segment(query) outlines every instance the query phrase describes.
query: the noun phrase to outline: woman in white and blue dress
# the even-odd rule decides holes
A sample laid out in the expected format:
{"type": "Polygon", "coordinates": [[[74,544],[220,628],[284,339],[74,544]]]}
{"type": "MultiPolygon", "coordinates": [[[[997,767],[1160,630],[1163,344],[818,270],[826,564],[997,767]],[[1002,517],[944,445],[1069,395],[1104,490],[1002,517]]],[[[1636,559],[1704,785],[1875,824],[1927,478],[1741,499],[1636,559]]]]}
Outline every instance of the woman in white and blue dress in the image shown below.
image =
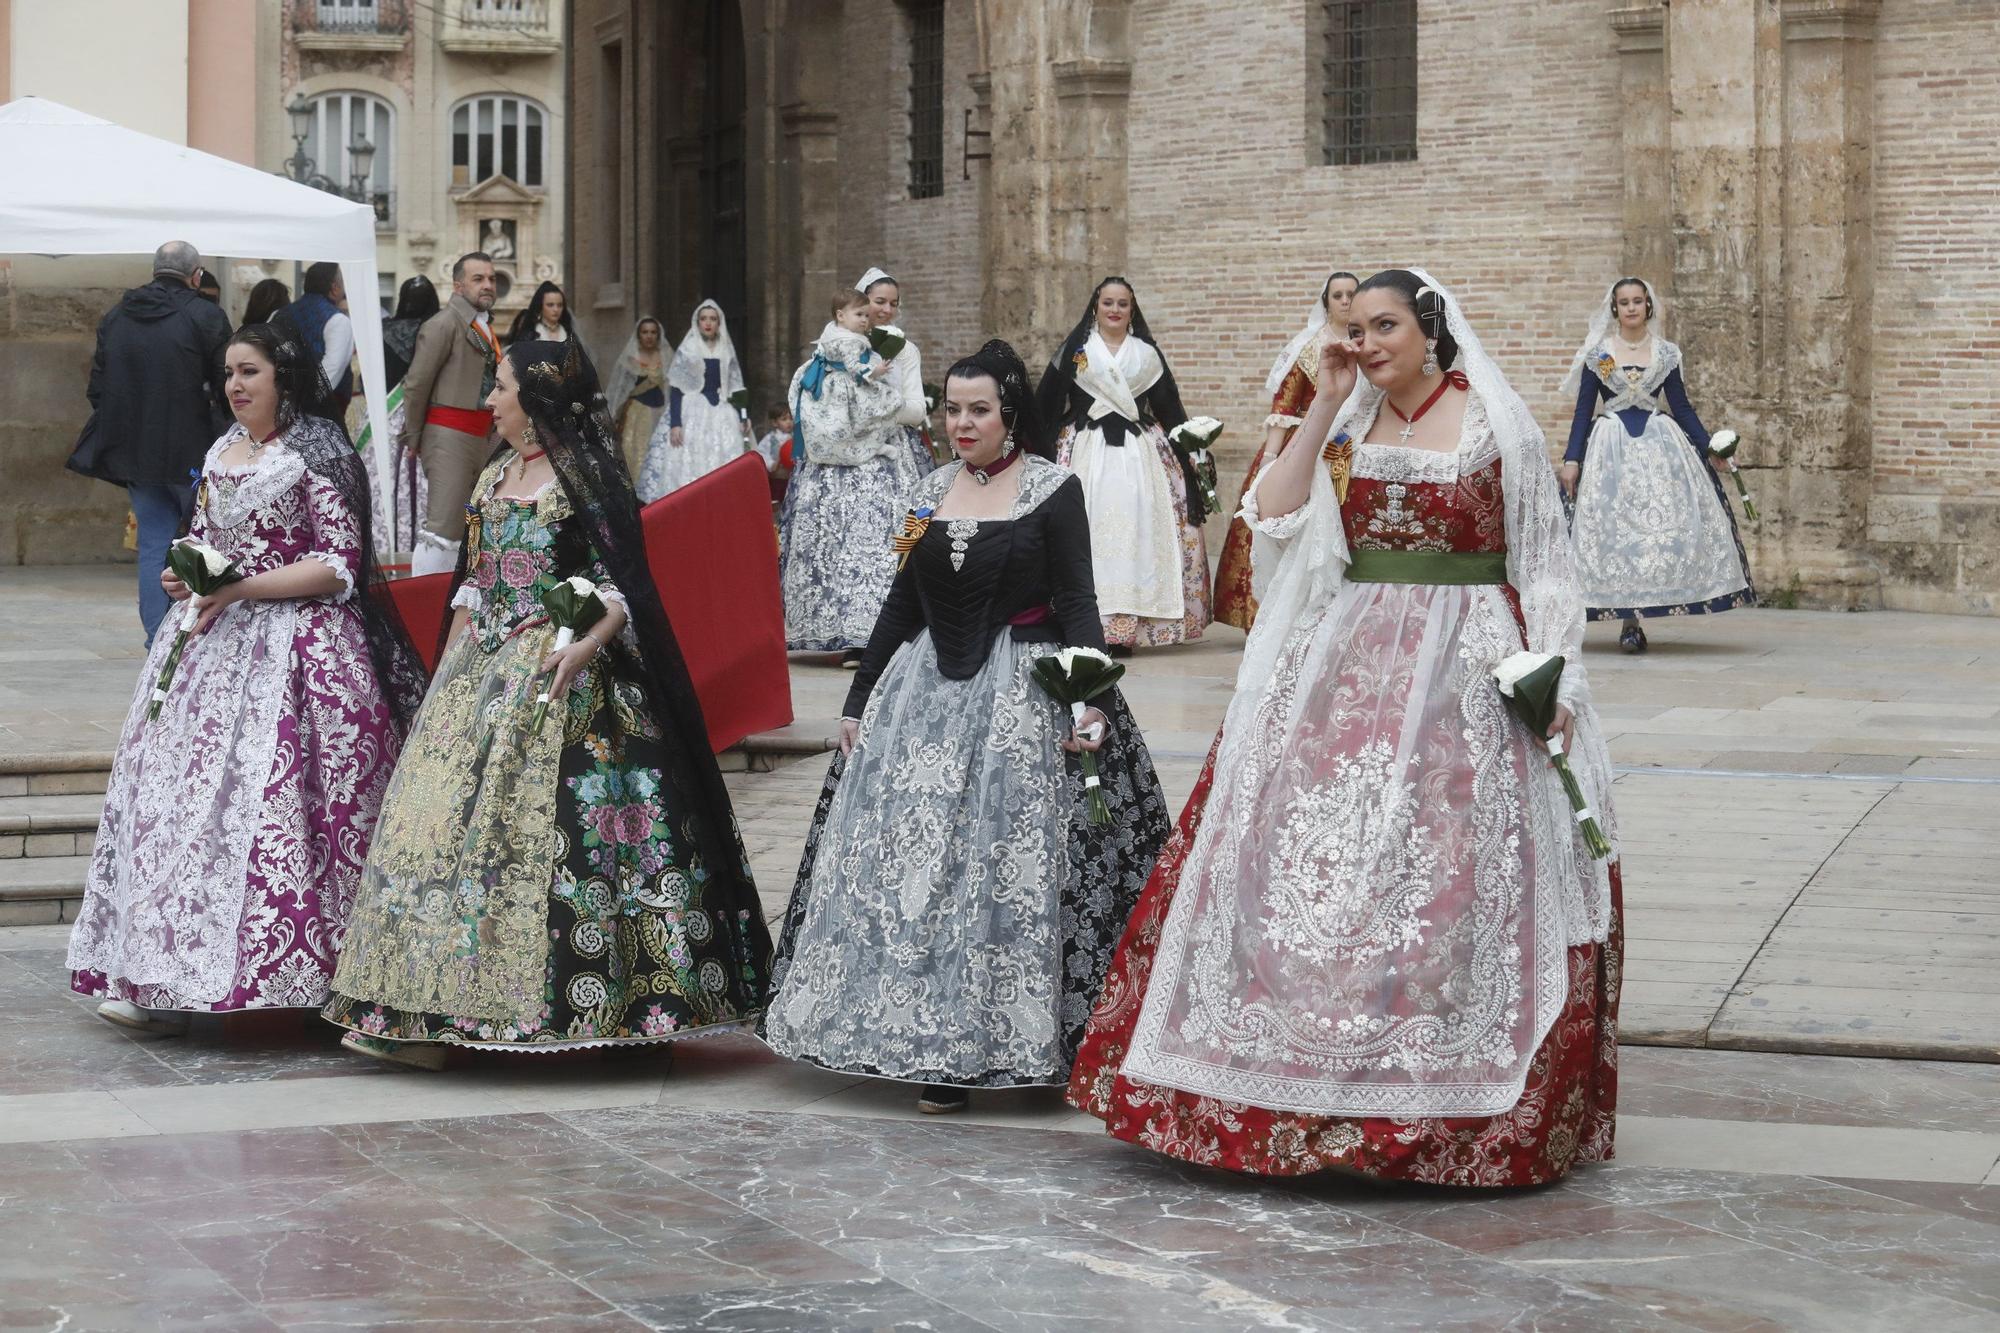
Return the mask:
{"type": "Polygon", "coordinates": [[[638,479],[637,490],[641,503],[650,503],[735,459],[751,447],[746,420],[731,398],[745,387],[742,372],[721,307],[710,299],[696,306],[689,329],[667,367],[668,411],[657,423],[638,479]]]}
{"type": "Polygon", "coordinates": [[[1615,283],[1597,312],[1563,386],[1577,406],[1559,480],[1574,502],[1573,535],[1588,618],[1623,621],[1619,646],[1635,654],[1648,647],[1641,618],[1714,613],[1754,603],[1748,563],[1717,466],[1708,453],[1709,436],[1687,396],[1680,348],[1657,334],[1662,306],[1650,283],[1630,276],[1615,283]]]}
{"type": "MultiPolygon", "coordinates": [[[[891,360],[889,383],[899,395],[899,405],[892,420],[901,430],[920,475],[928,472],[937,464],[924,433],[930,415],[924,391],[919,347],[905,332],[905,345],[891,360]]],[[[870,327],[899,326],[901,315],[900,282],[878,267],[870,267],[855,284],[866,299],[870,327]]]]}
{"type": "Polygon", "coordinates": [[[1105,651],[1092,574],[1089,522],[1080,480],[1050,459],[1051,443],[1038,429],[1024,365],[1003,341],[955,364],[945,380],[946,427],[956,457],[916,485],[901,545],[907,550],[843,708],[842,741],[817,808],[788,910],[763,1035],[777,1052],[831,1069],[924,1085],[918,1108],[932,1114],[963,1109],[970,1089],[1064,1084],[1116,943],[1169,829],[1165,801],[1141,735],[1116,688],[1098,696],[1077,723],[1033,680],[1033,662],[1066,646],[1105,651]],[[1089,823],[1079,750],[1096,751],[1110,822],[1089,823]]]}

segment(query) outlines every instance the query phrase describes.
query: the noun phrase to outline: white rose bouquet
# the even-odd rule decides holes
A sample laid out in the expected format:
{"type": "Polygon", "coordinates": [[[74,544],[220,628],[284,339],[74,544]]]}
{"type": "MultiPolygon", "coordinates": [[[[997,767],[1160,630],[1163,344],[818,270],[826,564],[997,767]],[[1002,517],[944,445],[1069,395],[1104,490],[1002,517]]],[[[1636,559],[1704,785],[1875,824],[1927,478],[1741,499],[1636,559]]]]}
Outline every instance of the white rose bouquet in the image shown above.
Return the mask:
{"type": "Polygon", "coordinates": [[[885,360],[893,360],[907,344],[907,337],[899,327],[892,325],[883,325],[869,329],[867,336],[872,349],[885,360]]]}
{"type": "Polygon", "coordinates": [[[1708,449],[1710,455],[1724,462],[1742,501],[1745,517],[1754,524],[1761,520],[1751,495],[1734,460],[1740,444],[1740,436],[1732,429],[1725,429],[1711,434],[1708,449]]]}
{"type": "MultiPolygon", "coordinates": [[[[1071,647],[1035,660],[1031,669],[1037,683],[1056,702],[1069,708],[1074,725],[1079,726],[1090,700],[1113,687],[1124,673],[1125,667],[1105,654],[1092,649],[1071,647]]],[[[1095,825],[1109,824],[1110,812],[1102,794],[1095,753],[1085,749],[1081,754],[1089,822],[1095,825]]]]}
{"type": "MultiPolygon", "coordinates": [[[[594,582],[580,576],[573,576],[554,585],[542,597],[543,606],[556,630],[552,651],[560,652],[571,646],[578,634],[595,624],[607,614],[607,609],[594,582]]],[[[551,700],[550,688],[546,683],[538,697],[531,728],[538,730],[544,723],[551,700]]]]}
{"type": "Polygon", "coordinates": [[[1566,661],[1561,655],[1522,651],[1512,654],[1493,668],[1493,675],[1506,706],[1544,743],[1559,774],[1589,852],[1594,859],[1609,856],[1610,846],[1586,801],[1569,765],[1560,736],[1549,736],[1558,705],[1557,688],[1566,661]]]}
{"type": "Polygon", "coordinates": [[[1220,507],[1216,492],[1217,474],[1215,461],[1210,447],[1223,431],[1224,423],[1212,417],[1198,416],[1189,419],[1169,432],[1168,441],[1190,465],[1201,493],[1200,497],[1207,513],[1216,513],[1220,507]]]}
{"type": "Polygon", "coordinates": [[[166,565],[195,595],[187,600],[178,629],[153,691],[148,712],[148,720],[157,719],[187,642],[201,614],[195,600],[207,596],[244,577],[233,561],[214,548],[192,538],[183,538],[170,545],[166,565]]]}

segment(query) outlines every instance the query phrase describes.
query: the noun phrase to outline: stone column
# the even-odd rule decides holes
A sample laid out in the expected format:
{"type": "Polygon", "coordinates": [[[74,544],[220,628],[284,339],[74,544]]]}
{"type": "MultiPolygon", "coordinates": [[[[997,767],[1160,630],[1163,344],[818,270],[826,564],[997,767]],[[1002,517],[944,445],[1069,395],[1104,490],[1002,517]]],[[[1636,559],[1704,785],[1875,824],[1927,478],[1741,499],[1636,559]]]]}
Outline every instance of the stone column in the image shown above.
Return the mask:
{"type": "Polygon", "coordinates": [[[1673,240],[1668,127],[1671,115],[1667,92],[1665,37],[1666,5],[1659,0],[1648,0],[1612,11],[1609,19],[1617,36],[1620,70],[1624,216],[1623,270],[1664,286],[1671,271],[1673,240]]]}
{"type": "Polygon", "coordinates": [[[983,323],[1016,344],[1032,367],[1046,358],[1077,316],[1095,280],[1124,264],[1127,181],[1125,116],[1131,73],[1125,0],[1047,0],[1033,4],[981,0],[987,67],[974,80],[989,95],[992,160],[986,164],[983,259],[986,278],[983,323]]]}
{"type": "Polygon", "coordinates": [[[1781,356],[1778,398],[1785,446],[1782,460],[1760,456],[1758,462],[1782,464],[1779,536],[1786,564],[1815,603],[1847,607],[1880,605],[1880,576],[1866,548],[1872,477],[1873,132],[1874,36],[1879,0],[1781,0],[1784,100],[1782,295],[1776,309],[1781,356]]]}

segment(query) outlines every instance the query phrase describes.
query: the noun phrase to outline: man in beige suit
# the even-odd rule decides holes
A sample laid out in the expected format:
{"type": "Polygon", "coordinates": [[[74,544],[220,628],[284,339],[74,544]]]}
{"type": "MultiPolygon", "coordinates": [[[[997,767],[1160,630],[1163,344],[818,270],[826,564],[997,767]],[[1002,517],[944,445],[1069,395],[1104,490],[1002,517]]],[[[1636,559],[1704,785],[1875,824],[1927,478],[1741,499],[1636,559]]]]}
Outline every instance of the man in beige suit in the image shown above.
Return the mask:
{"type": "Polygon", "coordinates": [[[412,574],[453,571],[465,530],[465,507],[491,451],[492,412],[486,407],[500,350],[489,319],[497,293],[493,261],[478,250],[461,256],[453,266],[453,294],[446,306],[421,326],[403,387],[406,416],[401,446],[416,453],[425,472],[429,495],[421,534],[412,557],[412,574]]]}

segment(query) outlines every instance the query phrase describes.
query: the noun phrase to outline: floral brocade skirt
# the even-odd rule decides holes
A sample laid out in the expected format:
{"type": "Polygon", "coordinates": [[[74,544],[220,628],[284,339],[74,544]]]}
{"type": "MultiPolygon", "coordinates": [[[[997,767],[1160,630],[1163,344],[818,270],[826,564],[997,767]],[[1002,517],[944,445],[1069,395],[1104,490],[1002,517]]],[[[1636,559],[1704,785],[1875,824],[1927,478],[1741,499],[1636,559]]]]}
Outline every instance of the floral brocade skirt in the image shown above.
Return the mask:
{"type": "Polygon", "coordinates": [[[1055,646],[1017,642],[1003,629],[980,672],[965,681],[943,677],[927,631],[898,651],[872,695],[852,757],[835,758],[814,816],[778,951],[772,996],[760,1034],[779,1053],[835,1070],[915,1082],[985,1087],[1064,1084],[1117,939],[1169,829],[1165,802],[1138,727],[1116,691],[1096,701],[1111,725],[1098,759],[1110,823],[1088,823],[1079,760],[1059,749],[1068,715],[1033,683],[1030,664],[1055,646]]]}
{"type": "Polygon", "coordinates": [[[788,652],[829,652],[864,648],[899,567],[892,543],[901,530],[910,491],[925,474],[908,439],[898,436],[890,453],[854,465],[800,461],[789,482],[781,510],[780,575],[788,652]]]}
{"type": "Polygon", "coordinates": [[[1569,999],[1531,1061],[1523,1094],[1512,1110],[1499,1116],[1401,1120],[1276,1111],[1131,1080],[1122,1074],[1161,935],[1211,790],[1215,756],[1213,749],[1132,917],[1077,1057],[1067,1096],[1070,1104],[1104,1121],[1113,1136],[1187,1162],[1265,1176],[1298,1176],[1338,1167],[1381,1179],[1464,1186],[1499,1187],[1539,1185],[1562,1178],[1576,1164],[1611,1160],[1615,1129],[1618,1008],[1622,967],[1622,912],[1619,870],[1611,868],[1612,925],[1606,942],[1569,949],[1569,999]]]}
{"type": "MultiPolygon", "coordinates": [[[[1220,551],[1215,576],[1215,621],[1249,632],[1254,623],[1258,606],[1253,586],[1252,553],[1252,536],[1248,526],[1240,516],[1232,512],[1220,551]]],[[[1241,495],[1247,493],[1265,462],[1265,450],[1261,445],[1246,473],[1237,509],[1241,510],[1241,495]]]]}
{"type": "MultiPolygon", "coordinates": [[[[392,781],[325,1017],[371,1037],[539,1050],[669,1040],[747,1023],[760,1009],[768,978],[769,941],[754,893],[725,901],[717,886],[749,882],[711,874],[698,849],[713,842],[675,802],[662,736],[641,686],[622,670],[622,649],[613,651],[610,670],[587,670],[539,729],[531,725],[540,680],[534,670],[550,644],[550,630],[543,626],[518,633],[490,651],[469,634],[447,651],[392,781]]],[[[738,846],[733,828],[720,841],[738,846]]]]}

